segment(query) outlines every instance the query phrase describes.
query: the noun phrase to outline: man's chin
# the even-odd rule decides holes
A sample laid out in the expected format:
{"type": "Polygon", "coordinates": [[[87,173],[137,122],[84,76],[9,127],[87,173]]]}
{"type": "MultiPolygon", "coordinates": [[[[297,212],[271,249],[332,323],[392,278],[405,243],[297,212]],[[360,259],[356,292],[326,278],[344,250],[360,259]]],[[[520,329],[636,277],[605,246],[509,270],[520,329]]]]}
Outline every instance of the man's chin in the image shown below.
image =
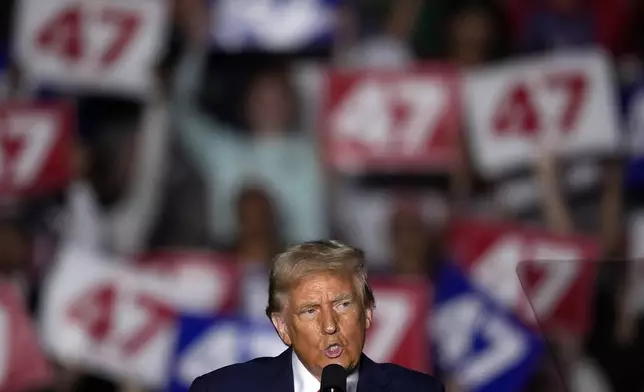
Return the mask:
{"type": "Polygon", "coordinates": [[[325,357],[323,363],[323,367],[333,364],[341,365],[342,366],[346,369],[350,371],[351,369],[355,367],[355,361],[354,361],[350,358],[344,354],[336,358],[329,358],[325,357]]]}

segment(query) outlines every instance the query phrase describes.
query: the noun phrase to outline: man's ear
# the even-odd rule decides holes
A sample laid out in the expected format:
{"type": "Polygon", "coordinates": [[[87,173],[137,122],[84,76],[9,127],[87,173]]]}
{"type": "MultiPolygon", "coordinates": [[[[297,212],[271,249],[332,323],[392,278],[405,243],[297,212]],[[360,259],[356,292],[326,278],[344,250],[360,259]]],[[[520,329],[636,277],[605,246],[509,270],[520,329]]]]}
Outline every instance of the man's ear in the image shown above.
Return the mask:
{"type": "Polygon", "coordinates": [[[273,313],[271,316],[271,320],[273,325],[279,336],[285,345],[291,346],[291,338],[288,332],[288,329],[286,323],[282,314],[278,313],[273,313]]]}
{"type": "Polygon", "coordinates": [[[365,325],[366,329],[369,329],[372,323],[373,311],[374,310],[370,307],[365,310],[365,325]]]}

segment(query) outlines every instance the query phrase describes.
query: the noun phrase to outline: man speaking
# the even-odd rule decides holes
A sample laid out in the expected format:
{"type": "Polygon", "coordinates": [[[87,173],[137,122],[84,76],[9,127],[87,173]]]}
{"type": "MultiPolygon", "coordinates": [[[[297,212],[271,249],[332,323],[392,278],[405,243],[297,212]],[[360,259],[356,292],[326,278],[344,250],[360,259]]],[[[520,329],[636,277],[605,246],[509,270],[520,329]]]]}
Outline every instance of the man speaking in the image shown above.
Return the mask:
{"type": "Polygon", "coordinates": [[[362,353],[365,342],[366,331],[371,325],[374,306],[374,295],[367,281],[363,252],[337,241],[315,241],[294,246],[277,256],[270,274],[268,307],[266,311],[281,339],[289,348],[275,358],[258,358],[245,363],[228,366],[199,377],[192,384],[189,392],[259,392],[445,392],[442,384],[433,377],[392,364],[376,364],[362,353]]]}

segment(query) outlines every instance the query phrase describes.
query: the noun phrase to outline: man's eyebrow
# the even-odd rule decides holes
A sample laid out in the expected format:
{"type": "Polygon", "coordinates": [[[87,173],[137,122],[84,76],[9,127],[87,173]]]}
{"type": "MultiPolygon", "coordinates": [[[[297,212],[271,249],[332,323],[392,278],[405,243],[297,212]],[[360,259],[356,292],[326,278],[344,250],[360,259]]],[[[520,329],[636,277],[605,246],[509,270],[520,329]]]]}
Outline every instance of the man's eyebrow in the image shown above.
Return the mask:
{"type": "MultiPolygon", "coordinates": [[[[348,293],[344,293],[339,295],[334,298],[332,302],[336,303],[348,300],[353,300],[354,296],[352,294],[348,293]]],[[[307,301],[309,302],[305,302],[298,305],[297,309],[300,310],[308,308],[319,307],[320,303],[316,301],[307,301]]]]}
{"type": "Polygon", "coordinates": [[[309,308],[319,306],[319,303],[314,301],[309,301],[311,302],[305,302],[299,305],[298,308],[299,309],[309,308]]]}
{"type": "Polygon", "coordinates": [[[348,293],[346,293],[338,296],[332,301],[335,302],[340,302],[353,299],[353,295],[348,293]]]}

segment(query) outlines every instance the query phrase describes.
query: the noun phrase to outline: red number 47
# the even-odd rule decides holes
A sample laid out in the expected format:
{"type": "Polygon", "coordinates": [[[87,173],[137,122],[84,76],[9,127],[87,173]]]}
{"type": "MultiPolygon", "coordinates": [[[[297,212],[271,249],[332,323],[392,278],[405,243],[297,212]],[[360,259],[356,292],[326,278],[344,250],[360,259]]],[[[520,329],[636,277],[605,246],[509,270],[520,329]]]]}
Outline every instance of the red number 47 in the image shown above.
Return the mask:
{"type": "MultiPolygon", "coordinates": [[[[93,288],[72,305],[68,314],[70,321],[82,327],[95,343],[102,343],[111,338],[111,334],[115,329],[113,325],[116,317],[115,311],[117,298],[117,288],[113,285],[107,284],[93,288]]],[[[140,295],[136,298],[136,305],[145,311],[147,318],[144,322],[120,343],[122,351],[126,356],[134,355],[138,352],[166,326],[171,323],[175,315],[174,311],[166,304],[150,296],[140,295]]]]}
{"type": "MultiPolygon", "coordinates": [[[[36,34],[36,46],[44,50],[56,53],[70,62],[77,62],[81,60],[87,51],[87,37],[83,36],[84,32],[83,25],[87,23],[90,16],[82,10],[81,6],[75,6],[63,10],[59,12],[46,22],[46,25],[36,34]]],[[[138,13],[119,9],[106,7],[100,11],[98,23],[110,26],[114,29],[114,34],[112,39],[101,53],[99,64],[103,67],[108,67],[119,59],[140,29],[141,19],[138,13]]]]}
{"type": "Polygon", "coordinates": [[[535,136],[546,128],[555,126],[563,134],[575,130],[586,99],[588,88],[588,80],[586,75],[581,72],[570,73],[557,73],[546,76],[540,91],[531,90],[527,83],[522,81],[512,86],[502,101],[492,119],[492,127],[497,135],[512,133],[528,136],[535,136]],[[545,113],[540,112],[540,106],[536,100],[540,98],[544,100],[553,98],[552,93],[561,93],[564,97],[560,106],[560,113],[555,124],[544,124],[545,113]]]}

